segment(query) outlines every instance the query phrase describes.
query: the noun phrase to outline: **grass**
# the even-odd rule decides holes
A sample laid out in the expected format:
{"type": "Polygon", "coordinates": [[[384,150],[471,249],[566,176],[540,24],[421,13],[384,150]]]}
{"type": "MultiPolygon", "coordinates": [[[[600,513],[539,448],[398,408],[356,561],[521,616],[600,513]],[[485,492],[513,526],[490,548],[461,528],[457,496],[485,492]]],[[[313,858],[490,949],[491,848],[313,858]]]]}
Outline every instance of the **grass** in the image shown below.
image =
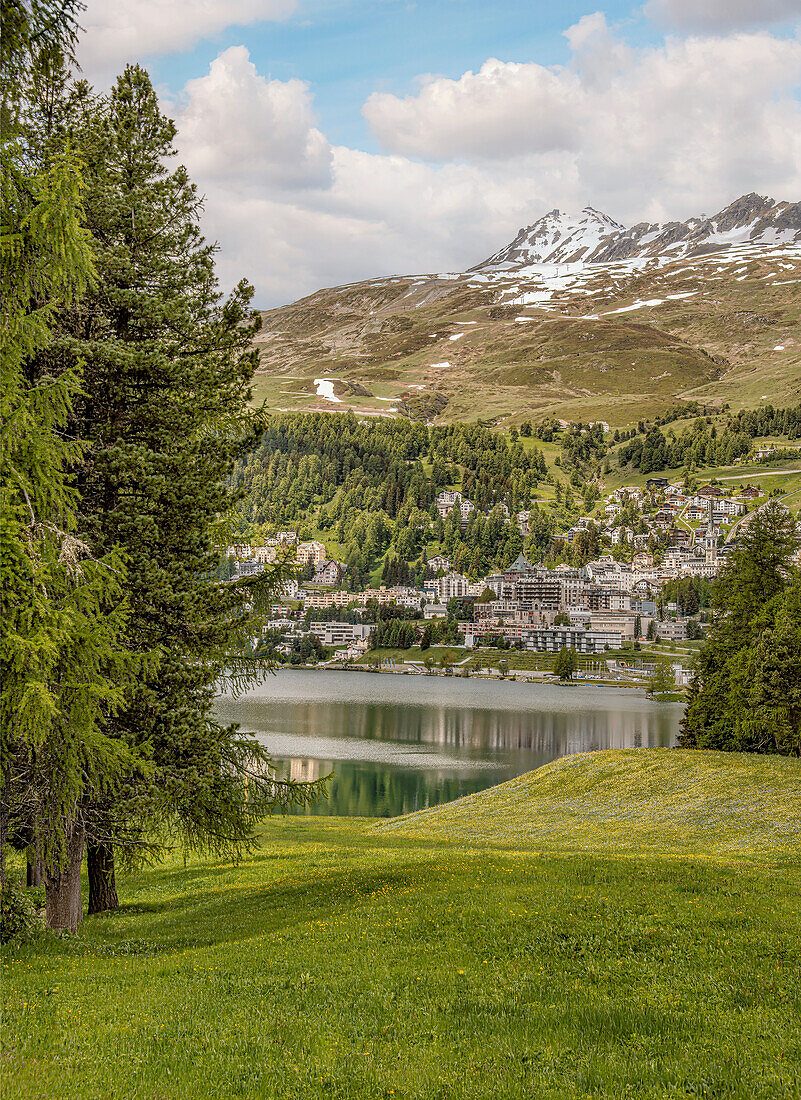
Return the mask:
{"type": "MultiPolygon", "coordinates": [[[[486,418],[507,426],[551,413],[568,420],[604,419],[619,427],[662,412],[679,398],[751,408],[768,399],[781,407],[801,400],[801,350],[796,335],[801,317],[796,280],[786,275],[790,264],[799,272],[798,261],[765,257],[741,267],[711,258],[674,264],[609,280],[603,272],[580,293],[564,295],[555,310],[499,304],[503,283],[491,288],[408,278],[331,288],[264,314],[264,330],[255,338],[261,359],[254,395],[274,409],[353,409],[366,415],[388,415],[389,403],[379,398],[397,397],[412,386],[435,387],[450,400],[439,420],[446,423],[486,418]],[[343,394],[343,403],[336,406],[315,396],[313,379],[326,372],[362,385],[372,396],[343,394]],[[655,297],[666,300],[658,306],[615,315],[613,309],[655,297]],[[692,297],[667,301],[668,295],[691,291],[692,297]],[[515,323],[518,314],[528,316],[527,324],[515,323]]],[[[510,296],[523,288],[520,278],[511,276],[505,289],[510,296]]]]}
{"type": "MultiPolygon", "coordinates": [[[[453,646],[432,646],[424,652],[417,646],[408,649],[382,648],[370,651],[355,663],[362,663],[366,660],[394,661],[397,667],[407,663],[421,663],[432,657],[436,667],[440,667],[443,657],[451,663],[457,673],[466,667],[469,671],[493,669],[497,671],[500,661],[506,662],[511,672],[518,671],[552,671],[558,654],[554,652],[487,648],[471,649],[453,646]]],[[[580,671],[606,673],[606,660],[616,660],[648,662],[671,654],[692,658],[698,650],[690,643],[653,645],[645,642],[638,651],[630,647],[619,650],[611,650],[596,654],[576,653],[577,666],[580,671]]]]}
{"type": "Polygon", "coordinates": [[[238,865],[211,859],[173,860],[122,880],[122,909],[112,916],[88,919],[76,939],[49,938],[7,954],[4,975],[4,1098],[232,1098],[430,1100],[716,1097],[768,1100],[799,1097],[801,1057],[799,945],[801,938],[801,770],[797,761],[643,750],[575,757],[491,792],[381,827],[364,820],[286,818],[266,823],[260,848],[238,865]]]}
{"type": "Polygon", "coordinates": [[[383,832],[417,838],[447,837],[462,842],[521,844],[548,849],[650,854],[658,857],[684,855],[757,859],[764,854],[773,858],[801,855],[801,767],[796,760],[752,755],[648,749],[580,753],[563,758],[495,787],[438,807],[405,816],[380,827],[383,832]]]}

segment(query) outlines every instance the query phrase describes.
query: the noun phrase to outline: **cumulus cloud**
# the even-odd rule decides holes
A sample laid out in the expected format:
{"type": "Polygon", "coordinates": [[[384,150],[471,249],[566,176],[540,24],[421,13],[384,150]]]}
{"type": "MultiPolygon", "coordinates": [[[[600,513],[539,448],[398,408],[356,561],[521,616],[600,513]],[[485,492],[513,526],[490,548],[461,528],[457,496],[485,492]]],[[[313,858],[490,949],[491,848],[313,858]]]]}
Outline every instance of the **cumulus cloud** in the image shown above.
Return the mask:
{"type": "Polygon", "coordinates": [[[190,49],[205,37],[216,35],[229,26],[244,26],[262,21],[285,19],[295,10],[297,0],[88,0],[80,21],[84,31],[79,44],[79,60],[87,76],[101,83],[116,74],[127,62],[140,61],[143,57],[166,54],[190,49]]]}
{"type": "Polygon", "coordinates": [[[245,186],[249,184],[263,190],[274,187],[298,189],[327,186],[331,180],[331,152],[327,139],[316,127],[308,85],[299,80],[280,81],[266,79],[258,73],[244,45],[226,49],[213,61],[206,76],[188,82],[184,90],[185,105],[180,115],[181,138],[191,173],[208,182],[234,179],[245,186]]]}
{"type": "Polygon", "coordinates": [[[582,20],[565,33],[574,51],[570,68],[547,69],[540,65],[488,61],[478,73],[468,72],[458,80],[431,77],[415,96],[372,95],[364,106],[364,113],[384,149],[433,160],[464,159],[507,160],[559,149],[618,159],[620,149],[640,150],[658,161],[672,156],[687,138],[706,141],[714,154],[723,145],[739,158],[744,154],[742,133],[764,152],[758,126],[775,93],[790,94],[801,73],[801,42],[759,34],[667,41],[662,47],[631,51],[614,39],[601,13],[582,20]]]}
{"type": "Polygon", "coordinates": [[[649,18],[662,25],[681,29],[723,31],[746,27],[763,26],[793,20],[801,17],[801,0],[649,0],[644,9],[649,18]]]}
{"type": "Polygon", "coordinates": [[[408,155],[440,160],[476,156],[484,158],[513,155],[517,152],[569,148],[575,143],[577,119],[581,111],[581,88],[576,75],[566,72],[557,72],[536,64],[506,63],[490,58],[476,74],[470,70],[457,80],[427,76],[419,93],[402,98],[387,93],[373,93],[364,105],[363,113],[383,147],[408,155]]]}
{"type": "Polygon", "coordinates": [[[717,209],[750,189],[793,200],[801,194],[801,106],[793,94],[801,73],[801,40],[752,31],[725,37],[670,38],[661,46],[632,50],[596,13],[567,30],[571,62],[561,69],[493,60],[456,80],[427,77],[413,97],[370,96],[364,111],[386,150],[382,155],[329,144],[316,125],[310,91],[303,82],[268,80],[257,71],[243,46],[226,50],[211,64],[208,74],[187,84],[176,116],[180,154],[206,197],[205,231],[221,243],[220,271],[227,284],[244,274],[255,282],[260,306],[285,302],[323,286],[383,275],[463,269],[503,245],[519,228],[555,205],[572,210],[590,202],[623,222],[676,218],[717,209]]]}

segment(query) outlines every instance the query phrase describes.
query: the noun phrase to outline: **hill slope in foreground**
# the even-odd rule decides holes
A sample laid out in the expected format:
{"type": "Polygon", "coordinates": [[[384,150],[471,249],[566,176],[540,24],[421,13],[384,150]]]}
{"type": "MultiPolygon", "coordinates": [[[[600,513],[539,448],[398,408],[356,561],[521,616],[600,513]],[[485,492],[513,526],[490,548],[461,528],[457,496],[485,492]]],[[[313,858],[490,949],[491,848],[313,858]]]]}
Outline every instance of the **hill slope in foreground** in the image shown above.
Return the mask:
{"type": "MultiPolygon", "coordinates": [[[[649,226],[639,252],[609,261],[586,261],[580,248],[576,262],[523,263],[513,245],[478,269],[462,273],[376,279],[325,290],[263,314],[263,328],[255,343],[261,355],[255,394],[275,410],[352,410],[375,415],[410,414],[443,422],[489,418],[510,424],[552,413],[567,420],[602,418],[617,426],[663,411],[680,399],[753,408],[765,399],[783,407],[801,401],[801,243],[769,243],[782,235],[768,232],[754,242],[744,233],[716,234],[716,244],[690,251],[685,240],[674,241],[677,232],[701,232],[693,220],[660,234],[649,226]]],[[[572,241],[570,227],[560,215],[557,235],[572,241]]],[[[548,216],[520,233],[538,239],[537,228],[548,216]]],[[[597,254],[617,255],[622,245],[615,235],[615,247],[597,254]]]]}
{"type": "Polygon", "coordinates": [[[396,819],[380,828],[384,831],[419,839],[449,839],[456,842],[513,844],[526,847],[624,854],[645,853],[701,858],[797,855],[801,850],[801,766],[796,759],[739,754],[649,749],[585,752],[565,757],[503,784],[444,805],[396,819]]]}
{"type": "Polygon", "coordinates": [[[650,750],[577,757],[454,805],[391,823],[296,817],[266,823],[260,848],[237,864],[178,853],[166,864],[123,877],[119,912],[87,920],[76,940],[53,938],[6,953],[3,989],[3,1098],[277,1098],[281,1100],[577,1100],[583,1098],[797,1100],[801,1070],[801,871],[799,761],[650,750]]]}

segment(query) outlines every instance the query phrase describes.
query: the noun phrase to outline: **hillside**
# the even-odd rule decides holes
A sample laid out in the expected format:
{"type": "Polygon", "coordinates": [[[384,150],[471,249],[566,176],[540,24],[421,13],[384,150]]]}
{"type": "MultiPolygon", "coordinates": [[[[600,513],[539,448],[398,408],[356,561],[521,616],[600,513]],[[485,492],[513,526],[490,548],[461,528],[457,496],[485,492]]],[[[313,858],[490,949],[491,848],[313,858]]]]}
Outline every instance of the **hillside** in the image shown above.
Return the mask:
{"type": "Polygon", "coordinates": [[[664,226],[622,227],[589,208],[575,219],[552,211],[485,263],[466,273],[385,278],[329,289],[263,314],[256,396],[276,410],[352,408],[368,414],[405,414],[448,422],[487,418],[509,423],[545,413],[571,419],[603,417],[615,426],[658,413],[678,398],[753,407],[765,396],[777,404],[793,404],[801,398],[801,215],[799,207],[747,195],[717,216],[664,226]]]}
{"type": "Polygon", "coordinates": [[[646,749],[633,749],[583,753],[565,757],[496,787],[381,825],[381,831],[410,837],[476,843],[502,843],[549,849],[568,847],[583,852],[645,853],[748,857],[799,853],[801,849],[801,768],[795,759],[724,753],[646,749]]]}
{"type": "Polygon", "coordinates": [[[11,1098],[234,1097],[251,1100],[484,1100],[488,1097],[584,1100],[588,1097],[725,1097],[729,1100],[792,1100],[797,1094],[801,1033],[798,1026],[801,869],[798,840],[799,761],[646,751],[575,758],[518,781],[538,793],[524,807],[525,821],[546,820],[549,841],[510,835],[510,784],[481,795],[480,840],[463,813],[470,800],[378,829],[369,820],[296,818],[267,821],[259,848],[236,863],[176,851],[166,863],[122,876],[119,912],[87,920],[75,938],[52,936],[5,954],[3,996],[3,1096],[11,1098]],[[677,812],[662,848],[666,806],[679,793],[682,773],[688,777],[694,821],[684,827],[677,812]],[[626,817],[644,845],[619,846],[626,817]],[[764,842],[771,835],[784,839],[774,850],[764,842]],[[738,842],[724,840],[734,826],[738,842]]]}

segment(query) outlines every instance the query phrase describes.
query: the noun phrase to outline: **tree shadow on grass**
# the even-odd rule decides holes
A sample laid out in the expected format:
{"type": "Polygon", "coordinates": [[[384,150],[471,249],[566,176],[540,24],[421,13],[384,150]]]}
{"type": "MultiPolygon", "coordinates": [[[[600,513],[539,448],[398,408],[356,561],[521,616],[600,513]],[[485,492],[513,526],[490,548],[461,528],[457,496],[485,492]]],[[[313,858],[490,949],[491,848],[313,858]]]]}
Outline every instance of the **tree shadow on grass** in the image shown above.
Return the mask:
{"type": "MultiPolygon", "coordinates": [[[[95,926],[101,938],[113,940],[136,934],[139,930],[132,927],[131,917],[143,916],[141,931],[152,945],[160,945],[161,953],[168,954],[188,948],[197,948],[244,941],[261,934],[273,934],[312,921],[352,912],[369,905],[371,896],[380,892],[381,898],[410,886],[420,886],[422,866],[415,861],[385,870],[360,869],[331,871],[325,868],[314,869],[305,877],[287,881],[265,882],[221,884],[220,888],[182,893],[188,879],[180,871],[182,896],[155,900],[144,900],[122,905],[113,918],[95,926]],[[114,928],[117,920],[124,922],[125,927],[114,928]]],[[[426,877],[431,882],[440,877],[430,864],[424,864],[426,877]]],[[[189,877],[189,881],[210,877],[208,871],[189,877]]],[[[84,946],[90,951],[95,948],[91,941],[84,946]]]]}

